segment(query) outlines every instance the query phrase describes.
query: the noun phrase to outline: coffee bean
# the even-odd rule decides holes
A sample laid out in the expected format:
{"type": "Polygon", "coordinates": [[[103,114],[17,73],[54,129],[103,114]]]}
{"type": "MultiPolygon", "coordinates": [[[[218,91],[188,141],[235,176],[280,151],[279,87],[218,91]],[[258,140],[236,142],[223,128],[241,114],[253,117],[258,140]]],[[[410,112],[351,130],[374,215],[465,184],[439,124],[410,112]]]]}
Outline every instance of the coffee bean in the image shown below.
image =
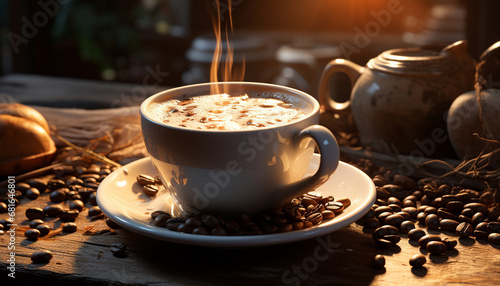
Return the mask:
{"type": "Polygon", "coordinates": [[[151,185],[155,183],[155,178],[152,177],[148,175],[145,174],[141,174],[137,176],[137,183],[138,183],[144,186],[147,185],[151,185]]]}
{"type": "Polygon", "coordinates": [[[201,227],[196,227],[192,232],[192,234],[205,235],[209,235],[210,233],[206,227],[200,226],[201,227]]]}
{"type": "Polygon", "coordinates": [[[299,230],[304,228],[304,222],[300,221],[299,222],[295,221],[291,223],[293,227],[293,230],[299,230]]]}
{"type": "Polygon", "coordinates": [[[439,217],[435,214],[428,214],[426,218],[425,219],[425,224],[428,229],[432,229],[434,230],[439,229],[440,222],[439,221],[439,217]]]}
{"type": "Polygon", "coordinates": [[[460,222],[464,222],[471,223],[471,218],[463,215],[459,215],[458,217],[458,221],[460,222]]]}
{"type": "Polygon", "coordinates": [[[424,255],[420,254],[415,254],[410,258],[409,263],[411,266],[416,268],[421,267],[426,263],[426,258],[424,255]]]}
{"type": "Polygon", "coordinates": [[[203,222],[199,218],[195,217],[191,217],[187,219],[186,218],[185,224],[188,226],[199,227],[203,226],[203,222]]]}
{"type": "Polygon", "coordinates": [[[421,248],[426,248],[427,244],[432,241],[441,241],[441,238],[437,235],[427,234],[419,239],[418,242],[419,246],[423,247],[421,248]]]}
{"type": "Polygon", "coordinates": [[[65,183],[67,187],[76,185],[81,186],[83,186],[84,182],[82,179],[72,176],[68,178],[67,178],[65,182],[65,183]]]}
{"type": "Polygon", "coordinates": [[[95,206],[97,205],[96,198],[96,191],[92,191],[94,192],[91,192],[88,199],[91,205],[95,206]]]}
{"type": "Polygon", "coordinates": [[[372,267],[376,269],[383,269],[385,266],[385,257],[382,255],[376,255],[373,260],[372,263],[372,267]]]}
{"type": "Polygon", "coordinates": [[[450,250],[455,248],[458,243],[457,240],[452,240],[448,238],[444,238],[440,241],[445,244],[447,249],[450,250]]]}
{"type": "Polygon", "coordinates": [[[388,212],[392,214],[393,212],[392,208],[391,208],[387,206],[381,206],[379,207],[374,210],[375,212],[375,216],[377,217],[381,214],[385,212],[388,212]]]}
{"type": "MultiPolygon", "coordinates": [[[[308,221],[309,221],[315,225],[319,224],[323,219],[323,217],[321,213],[314,213],[310,215],[305,219],[308,221]]],[[[335,213],[332,209],[331,211],[335,213]]]]}
{"type": "Polygon", "coordinates": [[[67,222],[71,222],[75,221],[79,214],[79,211],[75,209],[73,210],[61,210],[58,214],[58,218],[62,221],[67,222]]]}
{"type": "Polygon", "coordinates": [[[319,203],[324,205],[325,204],[328,202],[336,201],[335,200],[333,196],[326,196],[328,197],[323,197],[319,202],[319,203]]]}
{"type": "Polygon", "coordinates": [[[385,189],[381,187],[376,187],[376,197],[379,199],[387,199],[392,196],[391,195],[390,191],[385,189]]]}
{"type": "Polygon", "coordinates": [[[31,258],[32,262],[36,264],[47,263],[51,260],[53,256],[51,252],[47,250],[40,250],[42,251],[37,251],[32,254],[30,258],[31,258]]]}
{"type": "Polygon", "coordinates": [[[184,223],[186,221],[182,218],[178,217],[175,217],[168,219],[163,226],[170,230],[175,231],[176,231],[179,226],[180,225],[184,223]]]}
{"type": "Polygon", "coordinates": [[[437,208],[432,206],[429,206],[425,208],[424,213],[428,215],[431,214],[437,214],[437,208]]]}
{"type": "Polygon", "coordinates": [[[25,231],[24,236],[29,240],[36,241],[41,234],[39,230],[35,229],[29,229],[25,231]]]}
{"type": "MultiPolygon", "coordinates": [[[[84,199],[90,199],[91,195],[94,194],[95,194],[95,190],[91,188],[85,187],[80,187],[82,188],[78,188],[77,193],[78,191],[78,195],[79,195],[84,199]]],[[[90,204],[94,205],[96,204],[92,203],[90,204]]]]}
{"type": "Polygon", "coordinates": [[[82,181],[83,179],[84,185],[88,182],[95,183],[97,182],[97,180],[100,176],[96,174],[84,174],[79,177],[82,181]]]}
{"type": "Polygon", "coordinates": [[[437,214],[440,218],[445,219],[447,219],[458,220],[458,216],[453,214],[450,212],[446,211],[442,209],[438,209],[437,214]]]}
{"type": "MultiPolygon", "coordinates": [[[[313,213],[320,213],[325,210],[325,209],[324,205],[320,204],[316,204],[318,205],[310,205],[307,207],[305,215],[306,217],[313,213]]],[[[298,213],[298,214],[302,214],[299,210],[298,213]]],[[[299,219],[300,221],[300,216],[299,219]]]]}
{"type": "Polygon", "coordinates": [[[463,215],[467,217],[472,218],[472,217],[476,212],[473,210],[469,208],[466,208],[462,210],[461,215],[463,215]]]}
{"type": "Polygon", "coordinates": [[[419,212],[416,218],[420,225],[421,224],[425,224],[425,220],[427,216],[424,212],[420,212],[420,214],[419,212]]]}
{"type": "Polygon", "coordinates": [[[162,227],[166,227],[166,222],[172,217],[167,213],[161,213],[154,218],[153,223],[156,226],[162,227]]]}
{"type": "MultiPolygon", "coordinates": [[[[445,203],[446,207],[447,209],[448,207],[448,203],[452,201],[459,201],[459,199],[456,195],[450,194],[445,194],[447,195],[443,195],[442,198],[443,203],[445,203]]],[[[462,202],[462,206],[463,208],[463,204],[462,202]]]]}
{"type": "Polygon", "coordinates": [[[474,230],[473,235],[477,239],[482,239],[487,240],[489,235],[490,234],[486,231],[478,230],[474,230]]]}
{"type": "Polygon", "coordinates": [[[489,222],[486,227],[486,231],[490,233],[500,233],[500,222],[496,221],[492,221],[494,222],[489,222]]]}
{"type": "Polygon", "coordinates": [[[378,228],[380,225],[380,223],[378,219],[376,218],[368,218],[364,223],[364,227],[371,229],[376,228],[378,228]]]}
{"type": "Polygon", "coordinates": [[[65,182],[59,179],[55,178],[51,179],[47,182],[47,188],[52,191],[61,188],[66,187],[66,186],[65,182]]]}
{"type": "Polygon", "coordinates": [[[488,236],[488,242],[492,243],[490,244],[500,245],[500,233],[490,233],[488,236]]]}
{"type": "MultiPolygon", "coordinates": [[[[403,209],[404,208],[411,207],[415,208],[416,207],[416,203],[415,200],[409,199],[405,199],[402,204],[403,209]]],[[[412,196],[413,197],[416,199],[416,197],[412,196]]]]}
{"type": "Polygon", "coordinates": [[[63,210],[63,208],[59,205],[50,205],[48,206],[47,206],[43,209],[46,216],[50,217],[54,217],[58,216],[59,212],[63,210]]]}
{"type": "Polygon", "coordinates": [[[418,213],[417,209],[413,206],[408,206],[410,207],[405,207],[401,210],[404,212],[409,214],[411,219],[416,219],[416,218],[418,214],[418,213]]]}
{"type": "Polygon", "coordinates": [[[126,253],[126,245],[123,243],[115,243],[110,246],[110,250],[113,254],[114,256],[119,257],[124,257],[126,253]]]}
{"type": "Polygon", "coordinates": [[[99,172],[98,174],[101,175],[106,175],[106,176],[110,174],[111,172],[112,171],[108,168],[106,168],[102,167],[99,172]]]}
{"type": "Polygon", "coordinates": [[[40,219],[44,217],[45,215],[43,209],[39,208],[35,208],[34,207],[26,209],[25,213],[26,217],[30,220],[36,219],[40,219]]]}
{"type": "Polygon", "coordinates": [[[345,197],[344,198],[340,198],[335,201],[338,202],[339,202],[343,204],[343,209],[344,209],[350,206],[351,204],[351,200],[349,198],[345,197]]]}
{"type": "Polygon", "coordinates": [[[410,240],[417,241],[422,237],[426,235],[426,232],[422,229],[413,229],[409,231],[407,235],[410,240]]]}
{"type": "Polygon", "coordinates": [[[92,217],[97,215],[102,214],[102,211],[99,206],[95,206],[91,207],[88,211],[88,216],[92,217]]]}
{"type": "Polygon", "coordinates": [[[44,223],[44,221],[40,219],[34,219],[30,221],[29,227],[31,228],[35,228],[39,225],[44,223]]]}
{"type": "Polygon", "coordinates": [[[84,182],[83,188],[84,187],[88,188],[97,189],[99,187],[99,183],[95,182],[84,182]]]}
{"type": "Polygon", "coordinates": [[[489,221],[495,221],[499,219],[500,217],[500,205],[496,205],[488,209],[488,217],[489,221]]]}
{"type": "Polygon", "coordinates": [[[323,216],[323,220],[331,219],[335,217],[335,213],[333,211],[329,210],[325,210],[321,212],[322,216],[323,216]]]}
{"type": "Polygon", "coordinates": [[[29,188],[25,193],[25,195],[28,199],[33,200],[37,199],[39,197],[40,193],[40,191],[36,188],[29,188]]]}
{"type": "Polygon", "coordinates": [[[430,254],[435,255],[443,254],[447,249],[446,245],[443,242],[439,241],[431,241],[427,243],[426,248],[426,249],[430,254]]]}
{"type": "Polygon", "coordinates": [[[82,211],[84,207],[84,203],[80,200],[72,200],[69,206],[70,211],[71,210],[78,210],[80,212],[82,211]]]}
{"type": "Polygon", "coordinates": [[[401,206],[396,204],[390,204],[388,205],[393,211],[394,212],[400,212],[401,210],[401,206]]]}
{"type": "MultiPolygon", "coordinates": [[[[303,197],[301,201],[301,204],[305,207],[309,206],[310,205],[315,205],[319,203],[315,200],[315,199],[307,197],[303,197]]],[[[327,203],[328,204],[331,202],[327,203]]]]}
{"type": "Polygon", "coordinates": [[[24,182],[19,182],[21,183],[16,183],[15,188],[15,190],[22,192],[24,195],[28,189],[32,187],[28,184],[24,182]]]}
{"type": "MultiPolygon", "coordinates": [[[[297,204],[292,202],[290,203],[289,203],[282,208],[282,211],[289,220],[296,221],[300,221],[303,215],[299,209],[303,207],[299,204],[297,204]]],[[[318,206],[320,205],[310,205],[307,207],[312,206],[310,207],[318,206]]]]}
{"type": "Polygon", "coordinates": [[[227,236],[228,234],[224,228],[225,227],[218,225],[220,226],[218,226],[213,229],[212,228],[211,235],[220,236],[227,236]]]}
{"type": "MultiPolygon", "coordinates": [[[[326,204],[325,205],[325,209],[328,210],[329,210],[335,213],[335,215],[337,215],[343,212],[344,208],[344,206],[342,202],[336,201],[334,202],[329,202],[326,204]]],[[[388,208],[392,210],[390,207],[386,207],[388,208]]]]}
{"type": "Polygon", "coordinates": [[[6,213],[8,211],[8,207],[7,204],[3,203],[5,202],[0,202],[0,213],[6,213]]]}
{"type": "Polygon", "coordinates": [[[66,193],[63,189],[59,189],[51,192],[49,197],[51,202],[57,203],[62,202],[66,199],[66,193]]]}
{"type": "Polygon", "coordinates": [[[381,213],[377,218],[380,222],[382,224],[386,224],[385,219],[386,221],[386,218],[394,214],[391,212],[383,212],[385,213],[381,213]]]}
{"type": "Polygon", "coordinates": [[[26,181],[26,183],[32,187],[37,189],[41,192],[44,192],[47,187],[46,183],[40,179],[36,178],[33,178],[26,181]]]}
{"type": "Polygon", "coordinates": [[[314,200],[319,203],[320,201],[323,197],[321,194],[313,192],[309,192],[305,194],[301,197],[304,198],[309,198],[314,200]]]}
{"type": "Polygon", "coordinates": [[[457,214],[461,212],[464,208],[464,204],[462,201],[454,200],[455,201],[450,201],[446,204],[446,208],[449,212],[457,214]]]}
{"type": "Polygon", "coordinates": [[[477,212],[476,215],[475,213],[471,219],[471,224],[475,226],[475,225],[479,224],[479,223],[484,221],[486,217],[485,216],[482,212],[477,212]]]}
{"type": "Polygon", "coordinates": [[[486,214],[488,213],[488,209],[484,204],[478,203],[469,203],[465,205],[464,206],[464,210],[465,208],[469,208],[472,209],[475,213],[479,212],[483,212],[481,213],[486,214]]]}
{"type": "Polygon", "coordinates": [[[460,223],[458,221],[450,219],[442,219],[440,222],[440,227],[441,229],[446,231],[455,232],[457,227],[460,223]]]}
{"type": "Polygon", "coordinates": [[[10,227],[9,225],[11,222],[4,219],[2,219],[1,218],[0,223],[3,227],[3,229],[11,228],[10,227]]]}
{"type": "Polygon", "coordinates": [[[159,190],[158,186],[150,184],[151,185],[147,185],[143,186],[143,192],[147,195],[151,197],[155,196],[158,192],[159,190]]]}
{"type": "Polygon", "coordinates": [[[373,208],[371,208],[363,215],[362,220],[364,220],[375,217],[375,212],[373,208]]]}
{"type": "Polygon", "coordinates": [[[405,221],[403,221],[399,227],[400,232],[404,234],[408,234],[410,230],[416,229],[414,223],[408,220],[405,221]]]}
{"type": "Polygon", "coordinates": [[[473,225],[464,221],[457,226],[456,231],[457,235],[463,238],[468,237],[473,234],[474,229],[473,225]]]}
{"type": "Polygon", "coordinates": [[[399,227],[404,220],[405,220],[403,216],[397,214],[393,214],[391,215],[386,217],[385,220],[384,224],[393,225],[391,226],[399,227]]]}
{"type": "Polygon", "coordinates": [[[179,225],[177,229],[177,232],[184,233],[192,233],[193,231],[196,227],[194,226],[190,226],[185,223],[183,223],[179,225]]]}
{"type": "Polygon", "coordinates": [[[44,236],[48,234],[49,233],[51,229],[50,228],[47,224],[41,224],[37,226],[36,225],[36,229],[40,232],[40,236],[44,236]]]}
{"type": "Polygon", "coordinates": [[[77,226],[76,223],[72,222],[67,222],[62,224],[62,231],[68,233],[72,233],[76,231],[77,230],[77,226]]]}
{"type": "Polygon", "coordinates": [[[411,220],[411,216],[408,213],[401,211],[394,214],[396,214],[401,216],[405,219],[403,220],[411,220]]]}

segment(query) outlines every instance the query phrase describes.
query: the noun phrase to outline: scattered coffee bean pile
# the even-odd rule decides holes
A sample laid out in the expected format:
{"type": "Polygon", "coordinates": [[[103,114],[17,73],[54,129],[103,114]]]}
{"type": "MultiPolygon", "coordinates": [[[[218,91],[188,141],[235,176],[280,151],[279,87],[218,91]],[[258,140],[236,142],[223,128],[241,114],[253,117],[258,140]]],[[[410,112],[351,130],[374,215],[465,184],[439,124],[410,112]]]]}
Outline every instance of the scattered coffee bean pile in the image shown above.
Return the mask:
{"type": "MultiPolygon", "coordinates": [[[[418,241],[419,246],[426,250],[430,255],[440,255],[457,246],[457,240],[451,240],[438,235],[428,234],[426,230],[440,231],[445,234],[462,238],[473,237],[478,240],[483,240],[496,245],[500,245],[500,207],[495,201],[495,189],[487,188],[481,191],[473,190],[459,185],[453,186],[428,178],[416,181],[406,176],[382,168],[372,177],[377,189],[377,200],[372,207],[357,223],[364,226],[365,230],[372,232],[373,240],[378,248],[389,248],[397,244],[400,240],[402,235],[406,235],[411,240],[418,241]]],[[[426,261],[425,257],[415,256],[410,259],[410,264],[414,267],[421,267],[426,261]]],[[[373,265],[380,265],[380,258],[374,258],[373,265]]]]}
{"type": "MultiPolygon", "coordinates": [[[[351,203],[348,198],[344,198],[335,200],[333,196],[324,197],[320,194],[314,193],[308,193],[293,200],[282,208],[255,215],[251,215],[243,214],[231,217],[205,213],[201,214],[188,213],[181,217],[173,217],[168,213],[164,211],[154,211],[151,215],[153,224],[160,227],[164,227],[170,230],[185,233],[204,235],[226,236],[231,235],[256,235],[280,233],[309,228],[320,223],[325,220],[329,220],[342,213],[351,203]]],[[[156,186],[159,182],[149,175],[142,174],[137,177],[137,182],[143,186],[144,193],[150,196],[148,186],[156,186]]]]}
{"type": "MultiPolygon", "coordinates": [[[[35,200],[44,193],[48,193],[50,201],[44,208],[37,207],[26,208],[25,217],[30,220],[29,227],[24,234],[27,240],[35,241],[43,237],[56,230],[51,228],[43,219],[47,217],[57,218],[62,222],[61,227],[57,230],[66,233],[72,233],[77,231],[77,225],[75,221],[82,212],[88,207],[88,217],[90,221],[106,218],[97,205],[96,200],[96,191],[101,181],[116,168],[103,163],[91,161],[79,156],[74,156],[67,160],[65,164],[53,168],[52,172],[54,177],[46,182],[40,178],[31,178],[23,182],[16,183],[15,202],[16,208],[19,204],[21,199],[26,198],[30,200],[35,200]]],[[[53,255],[48,251],[38,251],[33,254],[32,259],[34,263],[39,263],[48,262],[53,255]]],[[[0,213],[7,212],[8,197],[3,197],[0,202],[0,213]]],[[[4,220],[0,220],[0,228],[7,228],[8,221],[4,220]]]]}

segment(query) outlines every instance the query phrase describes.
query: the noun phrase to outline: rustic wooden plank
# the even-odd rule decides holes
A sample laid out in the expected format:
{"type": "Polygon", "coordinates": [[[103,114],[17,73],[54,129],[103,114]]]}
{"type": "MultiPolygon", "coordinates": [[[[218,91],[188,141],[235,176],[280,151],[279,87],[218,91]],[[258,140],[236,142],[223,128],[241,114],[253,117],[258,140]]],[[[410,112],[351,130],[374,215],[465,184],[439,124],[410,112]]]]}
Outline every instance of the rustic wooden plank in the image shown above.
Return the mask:
{"type": "MultiPolygon", "coordinates": [[[[444,256],[430,256],[403,237],[398,246],[387,250],[377,249],[368,232],[364,232],[362,227],[354,223],[343,229],[320,238],[282,245],[245,249],[224,249],[197,247],[170,243],[147,238],[123,229],[116,230],[116,234],[107,234],[90,236],[83,234],[85,227],[93,227],[93,230],[108,229],[107,225],[101,220],[90,222],[85,209],[77,220],[79,230],[71,234],[62,234],[32,242],[24,239],[23,234],[28,227],[24,212],[28,207],[44,207],[49,202],[47,192],[35,201],[24,199],[16,210],[16,219],[19,224],[16,230],[16,282],[34,279],[54,285],[89,283],[100,285],[118,285],[123,284],[146,285],[156,284],[163,285],[259,285],[279,285],[287,282],[291,285],[386,285],[390,284],[425,285],[459,284],[480,285],[500,285],[500,247],[472,239],[460,239],[456,251],[450,251],[444,256]],[[36,265],[31,263],[30,255],[39,248],[53,251],[54,257],[49,264],[36,265]],[[108,247],[116,241],[127,244],[128,254],[126,258],[114,258],[108,247]],[[409,257],[420,252],[426,254],[428,261],[423,269],[412,269],[409,265],[409,257]],[[386,255],[386,270],[372,270],[371,261],[376,253],[386,255]]],[[[0,236],[0,279],[6,281],[8,252],[6,247],[9,237],[5,234],[0,236]]],[[[52,227],[57,228],[61,222],[57,219],[44,218],[52,227]]],[[[0,219],[7,219],[7,214],[0,214],[0,219]]],[[[442,235],[457,238],[449,232],[442,235]]]]}
{"type": "MultiPolygon", "coordinates": [[[[138,105],[147,97],[158,92],[167,89],[158,81],[154,82],[152,78],[148,78],[147,84],[138,83],[140,84],[119,83],[89,80],[75,79],[25,74],[11,74],[0,77],[0,102],[5,101],[13,101],[22,103],[28,105],[34,105],[56,107],[73,107],[90,109],[101,108],[109,108],[138,105]]],[[[159,80],[163,78],[158,76],[159,80]]],[[[144,75],[147,76],[146,70],[144,75]]]]}

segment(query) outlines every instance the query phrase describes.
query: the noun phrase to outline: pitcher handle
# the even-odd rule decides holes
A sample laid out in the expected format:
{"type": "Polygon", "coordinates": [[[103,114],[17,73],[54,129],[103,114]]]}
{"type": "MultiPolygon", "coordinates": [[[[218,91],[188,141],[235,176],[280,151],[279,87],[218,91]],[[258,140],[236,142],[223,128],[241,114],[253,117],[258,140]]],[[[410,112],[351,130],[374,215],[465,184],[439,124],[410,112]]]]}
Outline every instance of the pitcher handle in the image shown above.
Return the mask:
{"type": "Polygon", "coordinates": [[[329,82],[330,78],[334,73],[339,72],[346,74],[349,78],[351,83],[351,89],[359,77],[363,72],[364,68],[350,61],[343,59],[336,59],[329,62],[324,69],[320,80],[319,91],[319,98],[321,105],[325,106],[326,109],[330,111],[339,112],[346,111],[350,105],[350,99],[343,103],[336,102],[330,95],[329,90],[329,82]]]}

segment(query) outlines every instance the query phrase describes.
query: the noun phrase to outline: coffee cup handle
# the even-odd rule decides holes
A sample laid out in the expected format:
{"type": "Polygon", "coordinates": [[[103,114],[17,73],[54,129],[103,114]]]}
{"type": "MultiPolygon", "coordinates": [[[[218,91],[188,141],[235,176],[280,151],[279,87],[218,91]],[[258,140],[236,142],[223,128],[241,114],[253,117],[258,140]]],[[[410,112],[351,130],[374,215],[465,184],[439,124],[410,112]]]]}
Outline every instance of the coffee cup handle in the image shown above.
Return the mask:
{"type": "Polygon", "coordinates": [[[340,112],[347,111],[350,105],[350,100],[342,103],[337,102],[330,96],[329,87],[330,78],[333,74],[338,72],[346,74],[349,78],[351,83],[351,90],[354,86],[354,85],[359,77],[364,71],[364,67],[358,65],[350,61],[343,59],[336,59],[331,61],[326,65],[324,69],[320,80],[319,89],[319,101],[327,110],[335,112],[340,112]]]}
{"type": "Polygon", "coordinates": [[[299,140],[295,142],[299,143],[304,139],[308,137],[312,138],[317,144],[321,156],[318,170],[314,174],[303,179],[291,185],[286,186],[276,192],[276,200],[282,202],[286,199],[291,199],[305,193],[312,191],[323,184],[333,175],[339,164],[339,146],[333,134],[325,126],[315,125],[311,126],[307,127],[298,133],[297,140],[299,140]]]}

